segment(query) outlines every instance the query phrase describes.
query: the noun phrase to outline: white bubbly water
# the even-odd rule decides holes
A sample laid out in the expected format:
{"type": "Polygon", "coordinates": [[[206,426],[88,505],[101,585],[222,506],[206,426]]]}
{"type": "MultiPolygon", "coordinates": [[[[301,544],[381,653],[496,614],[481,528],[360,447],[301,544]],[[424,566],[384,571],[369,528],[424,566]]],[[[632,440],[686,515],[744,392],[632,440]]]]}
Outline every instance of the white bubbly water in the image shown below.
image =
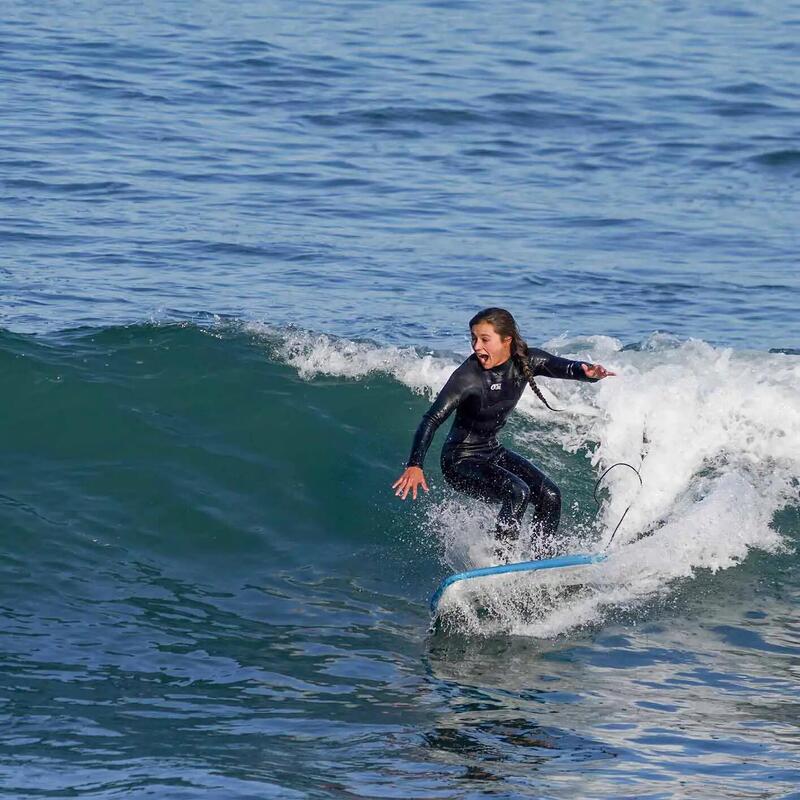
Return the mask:
{"type": "MultiPolygon", "coordinates": [[[[458,583],[446,591],[439,605],[445,618],[462,630],[485,634],[501,632],[547,638],[601,620],[608,607],[630,607],[668,591],[673,582],[703,569],[715,571],[739,565],[751,549],[775,552],[787,546],[771,525],[775,511],[798,501],[797,477],[800,469],[800,357],[716,348],[700,340],[679,341],[656,334],[636,349],[624,349],[618,340],[601,336],[555,339],[542,346],[557,355],[601,363],[618,374],[595,384],[539,379],[539,386],[561,413],[553,414],[527,389],[516,409],[537,429],[519,434],[523,454],[526,438],[543,438],[571,453],[584,449],[597,476],[614,462],[627,462],[641,471],[643,487],[628,468],[613,469],[603,482],[605,496],[595,532],[564,532],[558,544],[561,552],[593,552],[603,548],[627,506],[631,507],[602,564],[547,575],[540,573],[482,580],[471,590],[458,583]]],[[[325,374],[361,379],[372,373],[385,373],[432,400],[460,360],[418,353],[412,348],[383,347],[299,331],[280,334],[280,355],[304,377],[325,374]]],[[[444,560],[454,572],[493,563],[491,534],[497,508],[450,494],[429,504],[429,523],[441,540],[444,560]]],[[[524,560],[541,555],[526,548],[524,537],[511,559],[524,560]]],[[[252,332],[275,334],[262,326],[251,326],[252,332]]],[[[418,421],[409,419],[409,438],[418,421]]]]}

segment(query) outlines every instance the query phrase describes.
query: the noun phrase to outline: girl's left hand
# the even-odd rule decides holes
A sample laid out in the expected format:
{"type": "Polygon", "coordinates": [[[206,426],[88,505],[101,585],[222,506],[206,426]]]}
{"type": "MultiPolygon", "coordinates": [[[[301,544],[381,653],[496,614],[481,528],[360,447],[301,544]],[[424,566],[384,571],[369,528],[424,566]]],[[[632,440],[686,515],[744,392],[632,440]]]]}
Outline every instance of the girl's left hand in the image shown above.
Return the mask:
{"type": "Polygon", "coordinates": [[[586,376],[593,379],[601,379],[610,376],[615,376],[616,373],[608,370],[601,365],[597,364],[588,365],[584,363],[581,366],[586,376]]]}

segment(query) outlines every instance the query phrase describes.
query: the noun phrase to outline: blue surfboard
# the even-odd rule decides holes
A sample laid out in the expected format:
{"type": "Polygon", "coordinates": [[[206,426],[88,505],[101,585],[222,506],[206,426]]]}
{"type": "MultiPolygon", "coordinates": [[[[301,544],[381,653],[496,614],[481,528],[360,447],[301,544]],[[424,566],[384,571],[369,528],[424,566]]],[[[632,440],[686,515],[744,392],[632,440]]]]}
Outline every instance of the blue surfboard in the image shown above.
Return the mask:
{"type": "Polygon", "coordinates": [[[442,595],[447,588],[457,582],[483,577],[518,572],[527,572],[590,565],[604,561],[607,556],[601,553],[593,554],[577,554],[537,560],[479,568],[451,575],[443,580],[433,594],[430,601],[431,612],[435,614],[442,595]]]}

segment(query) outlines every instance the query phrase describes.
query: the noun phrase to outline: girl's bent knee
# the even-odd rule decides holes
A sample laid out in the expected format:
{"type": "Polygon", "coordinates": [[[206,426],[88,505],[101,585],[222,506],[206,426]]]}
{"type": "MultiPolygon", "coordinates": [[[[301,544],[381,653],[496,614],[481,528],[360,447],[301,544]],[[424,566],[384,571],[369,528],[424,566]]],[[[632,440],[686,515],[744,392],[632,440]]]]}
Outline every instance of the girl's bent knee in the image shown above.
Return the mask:
{"type": "Polygon", "coordinates": [[[554,484],[545,484],[542,491],[543,499],[548,505],[561,507],[561,493],[558,487],[554,484]]]}
{"type": "Polygon", "coordinates": [[[523,480],[515,480],[511,482],[510,493],[515,506],[527,506],[530,498],[531,491],[529,486],[523,480]]]}

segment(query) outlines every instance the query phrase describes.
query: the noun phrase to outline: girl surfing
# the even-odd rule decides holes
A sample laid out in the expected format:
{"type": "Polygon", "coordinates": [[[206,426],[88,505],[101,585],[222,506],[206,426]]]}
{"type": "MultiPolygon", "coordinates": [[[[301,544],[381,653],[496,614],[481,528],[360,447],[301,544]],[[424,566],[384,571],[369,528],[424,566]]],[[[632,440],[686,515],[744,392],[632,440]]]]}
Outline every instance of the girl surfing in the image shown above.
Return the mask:
{"type": "Polygon", "coordinates": [[[552,410],[533,379],[538,376],[594,382],[615,374],[600,365],[560,358],[539,349],[530,348],[522,338],[512,315],[504,309],[491,307],[480,312],[469,321],[473,353],[454,371],[430,408],[424,415],[415,435],[406,469],[392,486],[404,501],[409,493],[416,499],[419,486],[429,491],[422,468],[426,453],[439,426],[455,411],[455,420],[441,452],[441,466],[444,477],[451,486],[469,496],[501,505],[494,534],[498,547],[496,552],[500,558],[504,549],[519,536],[523,516],[529,505],[533,505],[536,520],[544,536],[552,536],[558,528],[561,510],[560,491],[553,481],[526,459],[500,445],[496,437],[528,384],[545,405],[552,410]]]}

